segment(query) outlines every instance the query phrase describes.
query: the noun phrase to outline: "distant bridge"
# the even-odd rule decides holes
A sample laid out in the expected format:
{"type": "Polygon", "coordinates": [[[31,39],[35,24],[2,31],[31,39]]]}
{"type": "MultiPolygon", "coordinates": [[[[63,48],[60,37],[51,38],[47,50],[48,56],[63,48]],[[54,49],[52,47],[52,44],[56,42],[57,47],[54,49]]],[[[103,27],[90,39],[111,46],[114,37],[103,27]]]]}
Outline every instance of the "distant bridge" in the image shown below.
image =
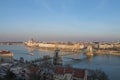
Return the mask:
{"type": "Polygon", "coordinates": [[[24,42],[0,42],[0,45],[11,45],[22,44],[24,42]]]}

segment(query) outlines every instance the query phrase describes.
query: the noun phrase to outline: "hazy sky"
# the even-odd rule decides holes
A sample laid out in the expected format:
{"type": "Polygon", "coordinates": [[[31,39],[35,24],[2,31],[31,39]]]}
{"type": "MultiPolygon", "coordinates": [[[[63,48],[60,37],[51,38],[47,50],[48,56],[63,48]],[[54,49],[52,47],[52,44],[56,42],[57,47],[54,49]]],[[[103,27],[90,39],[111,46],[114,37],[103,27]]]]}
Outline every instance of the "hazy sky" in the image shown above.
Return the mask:
{"type": "Polygon", "coordinates": [[[120,40],[120,0],[0,0],[0,41],[23,41],[27,40],[31,38],[35,38],[36,40],[55,41],[71,41],[90,40],[120,40]]]}

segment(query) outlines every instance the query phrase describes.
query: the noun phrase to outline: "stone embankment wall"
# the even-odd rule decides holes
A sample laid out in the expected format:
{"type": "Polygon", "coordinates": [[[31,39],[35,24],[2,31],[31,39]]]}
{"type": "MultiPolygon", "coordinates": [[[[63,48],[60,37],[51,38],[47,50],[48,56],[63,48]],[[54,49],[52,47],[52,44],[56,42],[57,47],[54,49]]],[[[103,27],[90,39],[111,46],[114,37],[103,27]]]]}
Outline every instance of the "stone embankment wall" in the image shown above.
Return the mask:
{"type": "Polygon", "coordinates": [[[24,43],[28,46],[33,47],[43,48],[52,49],[56,49],[57,48],[61,50],[72,51],[74,51],[79,50],[84,48],[84,45],[80,44],[70,44],[72,45],[64,44],[56,44],[48,43],[50,44],[46,43],[24,43]]]}

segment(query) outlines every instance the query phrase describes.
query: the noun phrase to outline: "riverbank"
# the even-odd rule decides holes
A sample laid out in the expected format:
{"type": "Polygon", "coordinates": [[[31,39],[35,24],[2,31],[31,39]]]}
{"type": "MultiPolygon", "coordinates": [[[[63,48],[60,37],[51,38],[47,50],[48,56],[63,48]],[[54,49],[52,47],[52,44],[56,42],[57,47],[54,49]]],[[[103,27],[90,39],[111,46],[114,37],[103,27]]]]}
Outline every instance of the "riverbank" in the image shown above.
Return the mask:
{"type": "MultiPolygon", "coordinates": [[[[24,46],[27,48],[32,50],[39,49],[37,50],[48,51],[55,51],[57,49],[55,48],[47,47],[43,47],[31,46],[24,46]]],[[[62,52],[66,52],[79,53],[83,51],[80,49],[71,49],[61,48],[57,48],[62,52]]]]}
{"type": "Polygon", "coordinates": [[[97,50],[95,53],[95,54],[99,55],[103,54],[102,55],[106,54],[104,55],[113,55],[120,56],[120,51],[110,50],[97,50]]]}

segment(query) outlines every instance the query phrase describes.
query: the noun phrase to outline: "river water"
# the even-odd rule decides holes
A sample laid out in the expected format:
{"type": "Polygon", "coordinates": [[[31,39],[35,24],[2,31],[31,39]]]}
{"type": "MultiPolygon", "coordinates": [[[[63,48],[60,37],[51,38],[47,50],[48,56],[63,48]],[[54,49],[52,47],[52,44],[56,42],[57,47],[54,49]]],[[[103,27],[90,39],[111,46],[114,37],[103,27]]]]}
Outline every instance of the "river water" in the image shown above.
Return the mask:
{"type": "MultiPolygon", "coordinates": [[[[99,69],[105,72],[108,76],[110,80],[120,80],[120,56],[108,55],[98,55],[91,58],[84,58],[84,55],[82,54],[76,53],[78,54],[70,55],[62,56],[63,60],[63,63],[66,64],[70,65],[76,68],[81,68],[92,69],[96,70],[94,69],[99,69]],[[77,58],[81,58],[83,60],[73,60],[77,58]]],[[[23,45],[1,45],[0,48],[0,50],[9,50],[13,52],[14,54],[14,59],[20,59],[18,58],[23,57],[24,59],[29,61],[32,60],[39,58],[41,58],[45,55],[49,55],[52,56],[54,55],[54,51],[43,50],[37,49],[28,48],[23,45]]],[[[63,54],[63,52],[60,52],[60,54],[63,54]]]]}

